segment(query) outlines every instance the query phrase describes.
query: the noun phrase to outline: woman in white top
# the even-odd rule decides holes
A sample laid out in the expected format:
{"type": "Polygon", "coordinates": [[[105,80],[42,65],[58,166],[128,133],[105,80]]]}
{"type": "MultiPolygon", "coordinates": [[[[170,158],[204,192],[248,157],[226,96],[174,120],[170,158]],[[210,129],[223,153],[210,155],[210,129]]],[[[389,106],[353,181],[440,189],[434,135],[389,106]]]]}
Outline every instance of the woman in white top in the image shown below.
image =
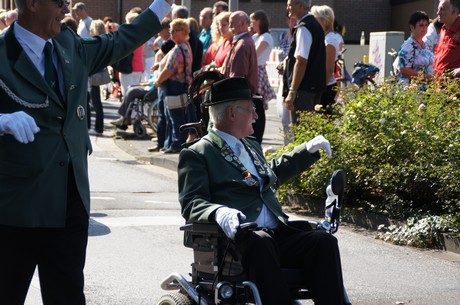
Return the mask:
{"type": "Polygon", "coordinates": [[[322,107],[325,112],[332,115],[332,104],[334,103],[337,92],[336,88],[337,86],[336,80],[334,76],[336,61],[340,52],[340,42],[334,32],[334,12],[330,7],[326,5],[320,6],[312,6],[311,12],[321,25],[325,33],[326,57],[326,79],[325,79],[327,86],[326,91],[322,94],[321,101],[322,107]]]}
{"type": "Polygon", "coordinates": [[[251,14],[250,17],[251,26],[254,33],[252,37],[255,43],[258,62],[258,88],[257,93],[263,97],[264,103],[264,108],[268,110],[268,102],[277,97],[269,81],[266,67],[266,63],[269,57],[273,47],[273,39],[269,31],[269,21],[265,11],[259,10],[251,14]]]}

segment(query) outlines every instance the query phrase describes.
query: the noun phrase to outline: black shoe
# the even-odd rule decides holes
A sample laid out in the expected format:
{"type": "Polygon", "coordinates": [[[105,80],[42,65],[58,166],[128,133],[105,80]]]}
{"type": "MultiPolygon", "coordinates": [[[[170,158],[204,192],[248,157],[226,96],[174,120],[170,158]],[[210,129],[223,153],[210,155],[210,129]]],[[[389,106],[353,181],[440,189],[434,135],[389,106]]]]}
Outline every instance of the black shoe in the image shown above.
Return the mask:
{"type": "Polygon", "coordinates": [[[103,134],[103,132],[101,132],[94,130],[89,130],[88,133],[89,135],[98,136],[102,136],[103,134]]]}
{"type": "Polygon", "coordinates": [[[163,148],[160,148],[157,144],[156,146],[152,146],[147,148],[148,151],[151,152],[156,152],[161,151],[159,150],[163,148]]]}
{"type": "Polygon", "coordinates": [[[121,126],[124,122],[124,117],[120,116],[122,117],[120,117],[117,119],[110,122],[110,124],[117,126],[121,126]]]}
{"type": "Polygon", "coordinates": [[[180,152],[180,150],[176,150],[171,148],[169,148],[167,149],[163,151],[161,151],[165,154],[176,154],[180,152]]]}

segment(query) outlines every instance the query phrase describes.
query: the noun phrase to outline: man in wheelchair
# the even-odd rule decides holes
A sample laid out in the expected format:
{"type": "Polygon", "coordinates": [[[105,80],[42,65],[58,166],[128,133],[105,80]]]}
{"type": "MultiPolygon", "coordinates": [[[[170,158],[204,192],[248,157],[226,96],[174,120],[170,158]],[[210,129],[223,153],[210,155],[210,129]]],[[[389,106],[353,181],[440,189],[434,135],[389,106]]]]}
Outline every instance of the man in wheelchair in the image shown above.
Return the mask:
{"type": "MultiPolygon", "coordinates": [[[[234,239],[240,223],[247,222],[255,222],[260,229],[249,233],[243,242],[238,241],[242,255],[242,264],[248,279],[257,285],[263,305],[288,305],[294,302],[282,273],[282,268],[296,268],[301,270],[305,282],[317,305],[345,305],[340,255],[336,238],[322,230],[302,230],[289,224],[288,219],[275,195],[276,188],[306,170],[320,158],[320,149],[324,148],[327,155],[331,156],[330,143],[322,136],[318,136],[269,163],[265,159],[260,145],[253,138],[247,137],[253,133],[252,124],[257,118],[250,89],[244,78],[234,77],[214,82],[210,89],[210,100],[202,103],[208,107],[213,127],[209,129],[208,134],[197,142],[181,151],[178,168],[179,198],[182,209],[182,214],[187,223],[217,223],[230,239],[234,239]]],[[[328,200],[335,198],[343,191],[344,183],[328,187],[328,200]]],[[[189,242],[186,235],[185,244],[189,242]]]]}

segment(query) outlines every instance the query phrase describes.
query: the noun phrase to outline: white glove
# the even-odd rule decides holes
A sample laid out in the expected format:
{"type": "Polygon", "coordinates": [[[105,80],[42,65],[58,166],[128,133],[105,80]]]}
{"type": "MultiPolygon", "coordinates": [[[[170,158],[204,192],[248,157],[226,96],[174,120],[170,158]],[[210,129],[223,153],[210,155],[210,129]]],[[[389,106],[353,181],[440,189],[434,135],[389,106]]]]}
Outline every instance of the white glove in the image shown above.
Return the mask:
{"type": "Polygon", "coordinates": [[[18,111],[10,114],[0,114],[0,134],[5,133],[13,135],[16,139],[18,141],[25,144],[34,141],[34,134],[41,130],[39,128],[36,124],[34,119],[29,115],[22,111],[18,111]]]}
{"type": "Polygon", "coordinates": [[[234,239],[238,228],[240,224],[240,219],[245,221],[246,217],[242,212],[238,210],[226,207],[221,207],[216,210],[215,217],[216,221],[223,230],[227,237],[231,239],[234,239]]]}
{"type": "Polygon", "coordinates": [[[323,135],[319,135],[314,138],[306,143],[306,148],[308,152],[313,153],[319,151],[323,146],[326,151],[326,155],[331,158],[332,153],[329,141],[322,136],[323,135]]]}

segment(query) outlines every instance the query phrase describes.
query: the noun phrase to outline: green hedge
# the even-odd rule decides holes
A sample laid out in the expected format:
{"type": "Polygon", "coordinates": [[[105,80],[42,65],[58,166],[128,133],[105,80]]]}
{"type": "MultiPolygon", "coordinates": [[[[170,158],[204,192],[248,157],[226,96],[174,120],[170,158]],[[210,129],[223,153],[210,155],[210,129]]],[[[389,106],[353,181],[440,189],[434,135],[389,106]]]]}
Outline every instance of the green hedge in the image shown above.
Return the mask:
{"type": "Polygon", "coordinates": [[[339,100],[334,106],[334,112],[332,116],[319,112],[302,113],[300,125],[294,127],[295,142],[282,149],[279,153],[308,140],[319,134],[324,135],[331,143],[333,154],[332,158],[326,158],[324,152],[322,159],[308,171],[290,184],[280,190],[290,189],[316,197],[324,198],[324,188],[333,169],[343,168],[347,175],[346,206],[384,214],[394,219],[422,218],[428,215],[452,215],[460,223],[460,91],[457,81],[446,80],[441,84],[434,82],[427,85],[416,82],[408,87],[401,87],[397,84],[382,84],[375,90],[348,88],[339,92],[339,100]]]}

